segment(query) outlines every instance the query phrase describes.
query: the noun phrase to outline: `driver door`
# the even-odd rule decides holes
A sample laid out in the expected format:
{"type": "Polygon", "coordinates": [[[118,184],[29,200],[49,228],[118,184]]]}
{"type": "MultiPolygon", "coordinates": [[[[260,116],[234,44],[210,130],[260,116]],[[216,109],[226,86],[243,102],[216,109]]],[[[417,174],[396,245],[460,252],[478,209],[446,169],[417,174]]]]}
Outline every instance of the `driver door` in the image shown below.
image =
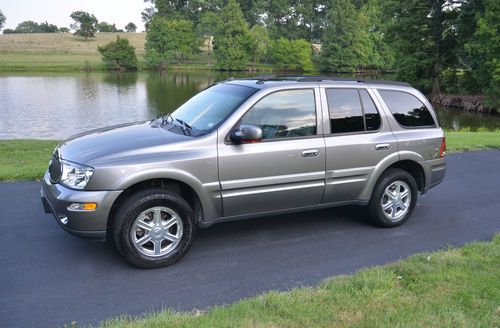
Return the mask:
{"type": "Polygon", "coordinates": [[[268,94],[255,103],[242,117],[239,124],[250,124],[259,126],[264,134],[262,142],[237,144],[233,143],[225,136],[218,136],[225,141],[219,143],[219,173],[224,217],[268,212],[316,205],[320,203],[325,187],[325,146],[323,136],[317,133],[321,115],[316,110],[320,108],[318,90],[314,88],[282,90],[268,94]]]}

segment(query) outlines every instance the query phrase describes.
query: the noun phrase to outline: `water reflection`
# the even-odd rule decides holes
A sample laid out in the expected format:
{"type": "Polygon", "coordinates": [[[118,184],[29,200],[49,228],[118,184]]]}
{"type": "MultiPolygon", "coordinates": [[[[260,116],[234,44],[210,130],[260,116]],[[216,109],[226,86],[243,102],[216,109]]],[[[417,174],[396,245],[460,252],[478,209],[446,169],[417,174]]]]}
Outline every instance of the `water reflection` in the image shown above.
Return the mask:
{"type": "MultiPolygon", "coordinates": [[[[230,73],[206,72],[174,72],[160,73],[152,72],[130,73],[93,73],[8,73],[0,74],[0,139],[21,138],[63,139],[77,133],[100,127],[135,121],[147,120],[172,111],[199,91],[218,81],[229,77],[230,73]]],[[[438,114],[442,125],[449,129],[486,127],[490,129],[499,128],[499,116],[487,116],[439,109],[438,114]]],[[[236,77],[245,75],[240,73],[236,77]]]]}

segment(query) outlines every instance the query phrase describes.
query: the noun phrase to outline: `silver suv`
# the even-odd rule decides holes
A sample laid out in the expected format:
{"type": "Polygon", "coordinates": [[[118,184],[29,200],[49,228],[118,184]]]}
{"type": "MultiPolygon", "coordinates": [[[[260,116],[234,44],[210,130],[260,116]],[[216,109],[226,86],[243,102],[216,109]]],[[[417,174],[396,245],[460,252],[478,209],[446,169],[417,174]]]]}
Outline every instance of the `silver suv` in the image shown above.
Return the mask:
{"type": "Polygon", "coordinates": [[[154,120],[105,128],[78,135],[60,144],[55,150],[42,183],[41,195],[45,211],[52,214],[64,229],[78,236],[101,239],[111,238],[124,258],[136,266],[150,268],[170,265],[182,257],[192,243],[197,227],[206,227],[219,222],[351,204],[364,205],[375,224],[384,227],[395,227],[406,221],[414,210],[419,195],[441,182],[445,175],[445,138],[431,105],[421,93],[405,83],[367,80],[342,80],[325,77],[267,77],[223,81],[202,91],[172,113],[154,120]]]}

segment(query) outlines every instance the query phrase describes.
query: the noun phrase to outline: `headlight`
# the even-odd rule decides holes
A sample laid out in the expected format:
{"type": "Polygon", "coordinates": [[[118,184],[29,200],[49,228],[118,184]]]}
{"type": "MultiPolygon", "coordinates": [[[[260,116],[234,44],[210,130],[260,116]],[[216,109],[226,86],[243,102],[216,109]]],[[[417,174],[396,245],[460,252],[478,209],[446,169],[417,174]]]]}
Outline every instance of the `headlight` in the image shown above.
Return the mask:
{"type": "Polygon", "coordinates": [[[83,189],[86,185],[92,176],[94,172],[94,168],[91,167],[65,161],[62,161],[62,174],[60,180],[61,183],[71,188],[78,189],[83,189]]]}

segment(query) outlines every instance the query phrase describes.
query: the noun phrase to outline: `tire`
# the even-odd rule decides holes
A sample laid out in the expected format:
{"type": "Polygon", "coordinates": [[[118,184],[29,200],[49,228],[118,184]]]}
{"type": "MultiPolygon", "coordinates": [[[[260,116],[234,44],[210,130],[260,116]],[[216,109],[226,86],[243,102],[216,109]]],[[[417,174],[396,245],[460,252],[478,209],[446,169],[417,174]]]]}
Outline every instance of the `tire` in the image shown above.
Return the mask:
{"type": "Polygon", "coordinates": [[[129,263],[141,268],[157,268],[172,265],[183,257],[191,245],[194,238],[197,227],[193,211],[187,202],[177,194],[160,189],[150,189],[134,193],[122,203],[117,212],[112,227],[113,240],[118,251],[129,263]]]}
{"type": "Polygon", "coordinates": [[[404,223],[411,215],[416,205],[418,194],[417,184],[413,176],[403,169],[392,168],[384,172],[377,182],[368,205],[368,210],[373,224],[382,227],[395,227],[404,223]]]}

